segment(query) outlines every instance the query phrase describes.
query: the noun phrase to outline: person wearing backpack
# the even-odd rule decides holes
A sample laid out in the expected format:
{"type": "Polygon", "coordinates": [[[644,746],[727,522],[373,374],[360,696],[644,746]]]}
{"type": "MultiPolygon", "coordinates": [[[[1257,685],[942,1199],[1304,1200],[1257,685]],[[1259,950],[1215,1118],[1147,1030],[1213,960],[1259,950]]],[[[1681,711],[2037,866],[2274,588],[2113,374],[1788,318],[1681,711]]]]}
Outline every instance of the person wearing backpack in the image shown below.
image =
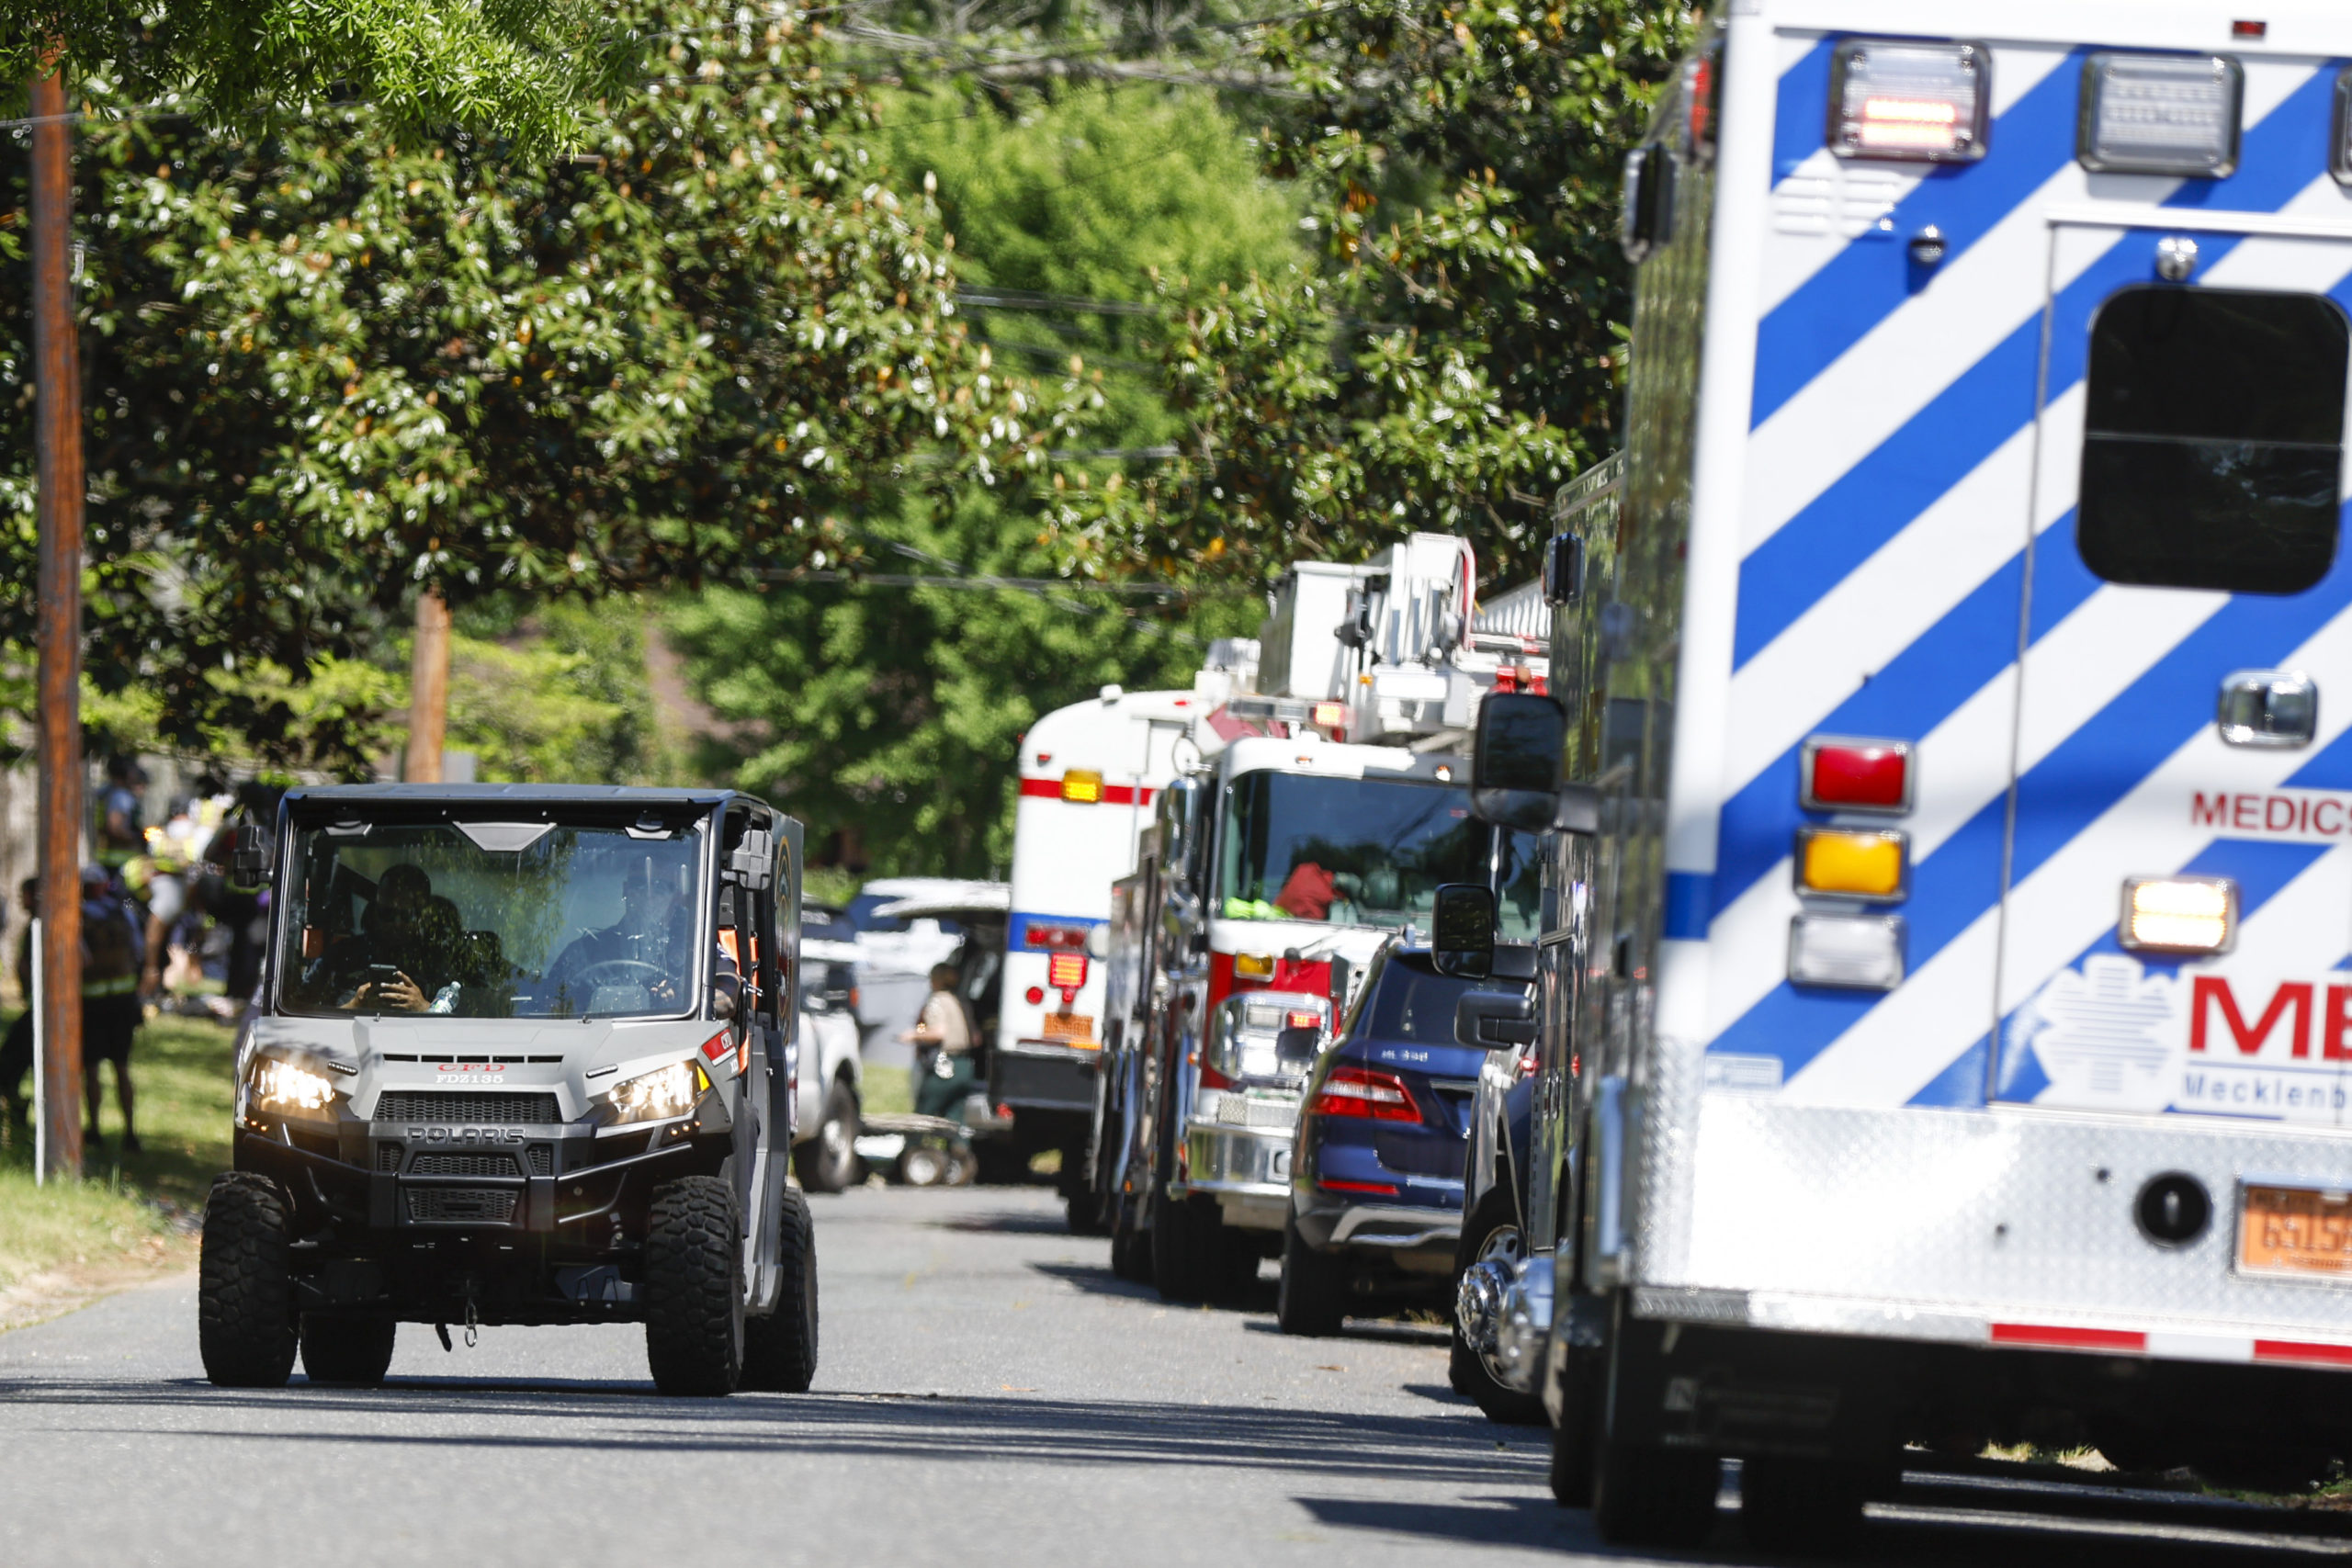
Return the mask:
{"type": "Polygon", "coordinates": [[[136,1153],[141,1148],[133,1125],[134,1096],[129,1056],[144,1010],[138,992],[144,948],[141,922],[103,864],[86,864],[82,874],[83,1062],[85,1111],[85,1145],[93,1151],[103,1145],[98,1125],[101,1099],[99,1066],[113,1063],[118,1103],[123,1125],[123,1153],[136,1153]]]}

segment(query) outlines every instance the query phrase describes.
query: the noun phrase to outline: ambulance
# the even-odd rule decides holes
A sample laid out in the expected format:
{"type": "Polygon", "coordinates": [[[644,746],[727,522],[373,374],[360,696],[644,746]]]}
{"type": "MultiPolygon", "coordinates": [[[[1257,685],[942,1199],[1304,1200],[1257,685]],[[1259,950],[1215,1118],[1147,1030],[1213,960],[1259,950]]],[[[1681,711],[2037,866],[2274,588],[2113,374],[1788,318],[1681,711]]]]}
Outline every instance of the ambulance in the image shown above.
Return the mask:
{"type": "Polygon", "coordinates": [[[1733,0],[1717,7],[1628,164],[1623,238],[1638,276],[1622,471],[1573,493],[1555,564],[1553,795],[1533,698],[1488,708],[1473,796],[1498,819],[1554,829],[1539,1056],[1553,1077],[1558,1245],[1514,1298],[1551,1324],[1533,1371],[1556,1423],[1554,1487],[1616,1541],[1689,1541],[1713,1527],[1722,1460],[1740,1458],[1744,1527],[1759,1544],[1816,1544],[1850,1530],[1917,1445],[1971,1454],[1985,1440],[2089,1443],[2127,1471],[2188,1464],[2222,1483],[2291,1486],[2352,1450],[2352,553],[2342,542],[2352,250],[2352,8],[2314,0],[2248,7],[2062,0],[1895,6],[1854,0],[1733,0]]]}
{"type": "Polygon", "coordinates": [[[988,1097],[999,1117],[1010,1116],[1014,1142],[1025,1154],[1057,1148],[1072,1230],[1090,1235],[1101,1226],[1088,1178],[1090,1140],[1100,1089],[1104,979],[1102,964],[1114,881],[1131,873],[1154,803],[1190,750],[1189,730],[1203,704],[1193,692],[1126,693],[1110,684],[1097,697],[1045,715],[1023,738],[1001,1002],[988,1066],[988,1097]]]}

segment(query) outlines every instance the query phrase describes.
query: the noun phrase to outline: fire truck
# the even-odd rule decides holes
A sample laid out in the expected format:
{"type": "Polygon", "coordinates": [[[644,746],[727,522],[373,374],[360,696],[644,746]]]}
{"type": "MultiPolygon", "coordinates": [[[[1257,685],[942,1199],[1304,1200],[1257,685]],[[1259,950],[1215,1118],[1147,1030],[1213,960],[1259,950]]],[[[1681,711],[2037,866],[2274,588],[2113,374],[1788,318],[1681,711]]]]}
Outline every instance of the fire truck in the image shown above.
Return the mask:
{"type": "Polygon", "coordinates": [[[1459,743],[1486,693],[1543,689],[1544,606],[1532,587],[1476,605],[1474,558],[1462,539],[1418,533],[1361,565],[1295,562],[1278,581],[1260,639],[1213,649],[1182,770],[1156,802],[1135,873],[1114,888],[1102,1086],[1092,1142],[1095,1195],[1120,1269],[1180,1302],[1229,1298],[1277,1248],[1291,1202],[1290,1151],[1311,1037],[1326,1039],[1371,958],[1398,931],[1425,927],[1440,884],[1506,881],[1504,902],[1532,934],[1540,888],[1531,838],[1491,828],[1472,816],[1459,743]]]}
{"type": "Polygon", "coordinates": [[[1156,800],[1173,776],[1201,699],[1191,692],[1126,693],[1111,684],[1093,699],[1045,715],[1023,739],[1004,969],[997,1032],[988,1067],[988,1097],[999,1116],[1010,1115],[1013,1140],[1023,1156],[1058,1148],[1070,1227],[1081,1235],[1100,1232],[1100,1210],[1089,1179],[1088,1156],[1098,1100],[1104,991],[1102,928],[1108,917],[1113,880],[1130,872],[1156,800]]]}
{"type": "Polygon", "coordinates": [[[1558,1151],[1556,1247],[1521,1272],[1500,1314],[1538,1324],[1532,1371],[1556,1424],[1553,1486],[1614,1541],[1690,1541],[1713,1528],[1722,1460],[1740,1458],[1743,1526],[1758,1544],[1816,1544],[1851,1530],[1916,1445],[1969,1454],[1985,1440],[2092,1443],[2126,1470],[2191,1464],[2220,1482],[2285,1485],[2352,1453],[2352,1042],[2351,703],[2352,593],[2343,449],[2352,320],[2352,11],[2308,0],[2246,11],[2047,0],[1956,6],[1737,0],[1716,13],[1628,163],[1623,238],[1638,271],[1625,454],[1565,499],[1550,696],[1488,700],[1474,765],[1490,818],[1553,829],[1552,901],[1541,948],[1539,1149],[1558,1151]]]}

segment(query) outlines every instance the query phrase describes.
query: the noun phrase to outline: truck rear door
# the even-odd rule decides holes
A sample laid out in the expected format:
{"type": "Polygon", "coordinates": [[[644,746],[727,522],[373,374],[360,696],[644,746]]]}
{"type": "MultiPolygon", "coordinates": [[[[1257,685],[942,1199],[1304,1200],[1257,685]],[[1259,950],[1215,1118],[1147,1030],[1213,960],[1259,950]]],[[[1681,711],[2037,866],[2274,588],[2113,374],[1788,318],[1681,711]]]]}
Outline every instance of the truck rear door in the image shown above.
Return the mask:
{"type": "Polygon", "coordinates": [[[2352,563],[2341,543],[2352,239],[2286,215],[2244,221],[2201,215],[2183,229],[2064,220],[2053,223],[2038,436],[2035,517],[2004,885],[1995,1098],[2012,1103],[2100,1111],[2215,1115],[2309,1124],[2352,1122],[2352,563]]]}

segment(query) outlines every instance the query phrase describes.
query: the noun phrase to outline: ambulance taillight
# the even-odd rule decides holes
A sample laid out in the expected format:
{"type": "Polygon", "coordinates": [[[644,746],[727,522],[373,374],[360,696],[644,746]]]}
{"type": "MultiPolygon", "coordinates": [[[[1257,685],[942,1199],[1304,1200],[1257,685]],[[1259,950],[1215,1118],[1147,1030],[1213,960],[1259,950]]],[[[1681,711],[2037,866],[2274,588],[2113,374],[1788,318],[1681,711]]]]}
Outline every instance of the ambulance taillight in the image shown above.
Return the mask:
{"type": "Polygon", "coordinates": [[[1898,813],[1909,811],[1912,802],[1912,748],[1905,741],[1815,737],[1806,739],[1801,750],[1801,804],[1810,810],[1898,813]]]}
{"type": "Polygon", "coordinates": [[[1838,45],[1833,58],[1828,138],[1832,152],[1841,157],[1951,163],[1973,161],[1985,155],[1989,101],[1989,53],[1980,43],[1849,38],[1838,45]]]}

